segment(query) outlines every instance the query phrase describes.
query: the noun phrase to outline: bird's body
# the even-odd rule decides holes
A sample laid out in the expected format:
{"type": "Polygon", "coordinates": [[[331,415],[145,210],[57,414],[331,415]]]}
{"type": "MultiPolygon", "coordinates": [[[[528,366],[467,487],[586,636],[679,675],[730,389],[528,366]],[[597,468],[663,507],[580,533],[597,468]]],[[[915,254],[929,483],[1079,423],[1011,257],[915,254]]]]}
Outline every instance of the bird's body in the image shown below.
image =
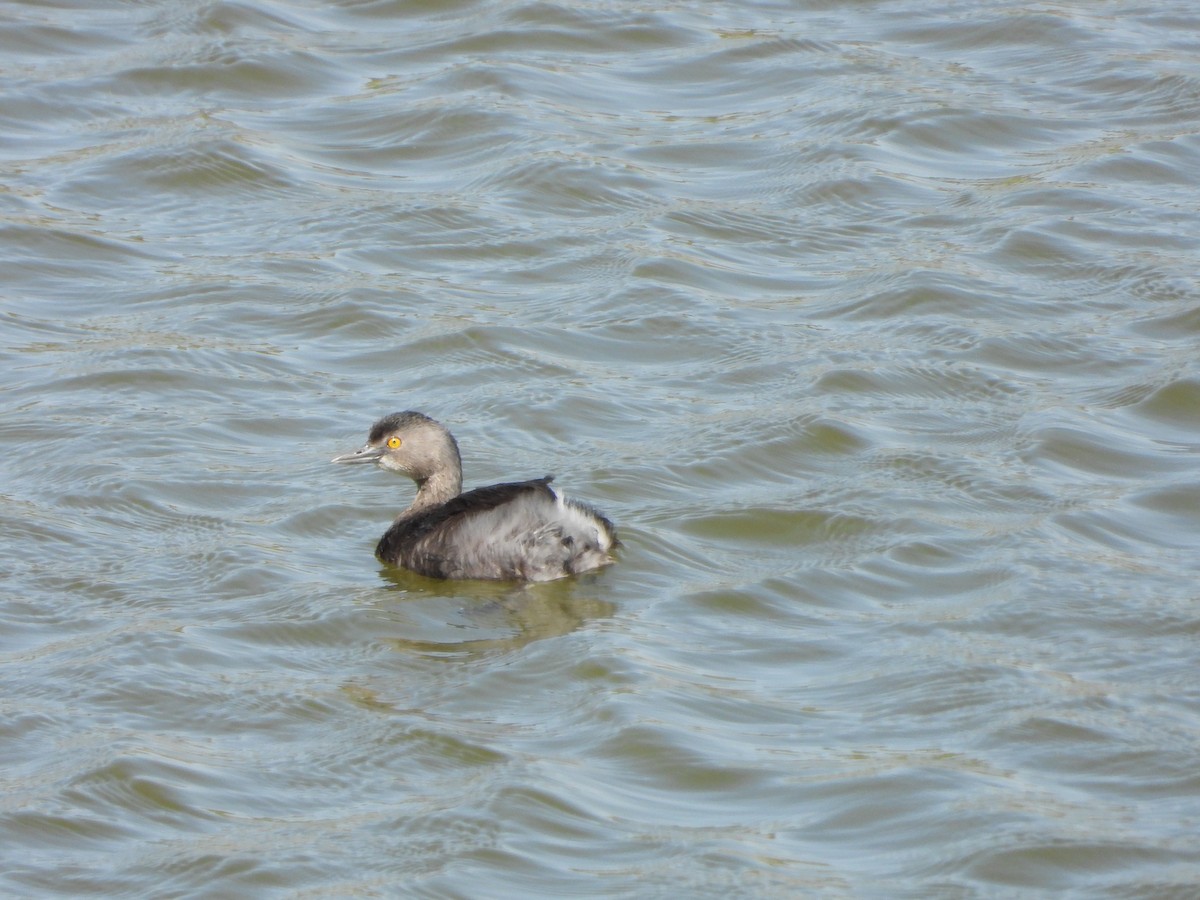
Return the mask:
{"type": "Polygon", "coordinates": [[[583,503],[563,497],[550,486],[551,477],[493,485],[461,493],[461,461],[457,444],[447,429],[423,414],[411,411],[389,415],[372,426],[367,445],[361,450],[335,458],[333,462],[377,462],[381,467],[407,474],[419,488],[413,503],[397,517],[376,547],[379,560],[432,577],[545,581],[592,570],[611,563],[618,541],[611,521],[583,503]]]}

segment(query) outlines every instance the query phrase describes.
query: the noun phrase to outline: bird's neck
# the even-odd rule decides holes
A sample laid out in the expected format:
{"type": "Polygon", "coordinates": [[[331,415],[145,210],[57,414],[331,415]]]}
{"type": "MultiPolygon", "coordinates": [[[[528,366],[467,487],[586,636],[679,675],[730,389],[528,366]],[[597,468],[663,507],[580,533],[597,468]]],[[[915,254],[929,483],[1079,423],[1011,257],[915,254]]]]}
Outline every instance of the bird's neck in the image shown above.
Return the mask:
{"type": "Polygon", "coordinates": [[[415,499],[407,512],[419,512],[439,506],[460,494],[462,484],[461,473],[452,471],[443,471],[434,474],[422,481],[418,482],[418,489],[415,499]]]}

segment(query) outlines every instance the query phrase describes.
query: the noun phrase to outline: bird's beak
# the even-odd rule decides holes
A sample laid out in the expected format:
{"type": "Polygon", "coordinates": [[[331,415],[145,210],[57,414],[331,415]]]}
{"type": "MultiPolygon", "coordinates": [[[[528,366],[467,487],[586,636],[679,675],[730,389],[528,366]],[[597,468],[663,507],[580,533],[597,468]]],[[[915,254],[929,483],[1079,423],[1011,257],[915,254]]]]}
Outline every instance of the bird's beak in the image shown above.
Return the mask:
{"type": "Polygon", "coordinates": [[[331,461],[333,463],[365,463],[376,462],[383,456],[384,448],[380,447],[373,447],[369,445],[355,451],[334,457],[331,461]]]}

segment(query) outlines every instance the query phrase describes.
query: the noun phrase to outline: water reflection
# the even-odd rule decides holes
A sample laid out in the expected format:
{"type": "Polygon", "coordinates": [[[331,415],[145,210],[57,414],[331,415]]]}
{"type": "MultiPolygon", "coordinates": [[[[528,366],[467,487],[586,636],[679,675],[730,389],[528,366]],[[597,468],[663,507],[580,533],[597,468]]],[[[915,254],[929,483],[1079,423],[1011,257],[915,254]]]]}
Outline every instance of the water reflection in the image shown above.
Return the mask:
{"type": "Polygon", "coordinates": [[[516,650],[535,641],[569,634],[591,621],[612,616],[616,606],[602,597],[597,585],[604,573],[537,584],[517,584],[469,580],[461,581],[431,579],[403,569],[387,567],[379,572],[388,589],[372,604],[381,629],[380,639],[401,652],[450,658],[516,650]]]}

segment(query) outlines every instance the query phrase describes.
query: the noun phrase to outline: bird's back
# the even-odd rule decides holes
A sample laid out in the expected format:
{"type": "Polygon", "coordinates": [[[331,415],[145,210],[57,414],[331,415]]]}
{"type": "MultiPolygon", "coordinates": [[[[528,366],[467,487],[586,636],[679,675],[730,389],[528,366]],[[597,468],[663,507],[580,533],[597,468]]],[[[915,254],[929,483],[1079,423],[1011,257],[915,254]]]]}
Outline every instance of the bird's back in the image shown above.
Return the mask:
{"type": "Polygon", "coordinates": [[[594,569],[612,562],[611,552],[618,544],[610,521],[582,503],[561,497],[550,486],[551,477],[489,486],[462,493],[436,508],[406,514],[395,522],[377,545],[376,555],[384,562],[399,565],[430,577],[447,578],[511,579],[545,581],[594,569]]]}

